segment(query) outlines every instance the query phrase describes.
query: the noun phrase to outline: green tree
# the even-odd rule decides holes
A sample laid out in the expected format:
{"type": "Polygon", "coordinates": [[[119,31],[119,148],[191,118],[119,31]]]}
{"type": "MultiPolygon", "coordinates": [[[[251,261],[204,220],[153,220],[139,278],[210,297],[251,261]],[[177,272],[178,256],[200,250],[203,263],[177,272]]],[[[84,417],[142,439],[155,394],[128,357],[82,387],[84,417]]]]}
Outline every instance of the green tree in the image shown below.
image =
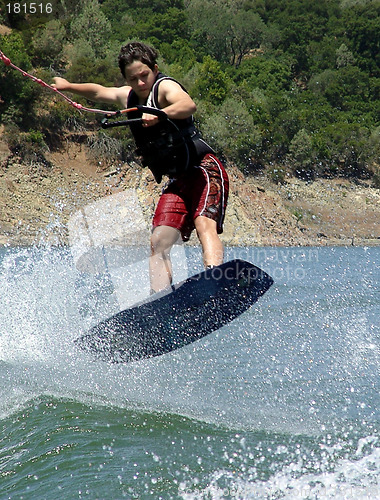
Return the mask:
{"type": "Polygon", "coordinates": [[[160,52],[164,59],[167,64],[171,64],[176,66],[176,71],[180,70],[181,74],[185,73],[191,70],[195,65],[197,61],[195,53],[193,49],[189,44],[187,40],[178,39],[180,40],[173,41],[171,44],[164,42],[160,44],[160,52]]]}
{"type": "Polygon", "coordinates": [[[266,9],[263,12],[263,20],[269,25],[276,24],[280,30],[281,38],[280,45],[283,51],[294,56],[295,62],[293,69],[296,75],[308,75],[313,61],[313,55],[309,53],[309,46],[313,41],[320,43],[329,31],[329,26],[339,14],[339,5],[338,1],[323,0],[316,2],[310,2],[310,0],[288,0],[285,2],[282,0],[266,0],[265,5],[266,9]]]}
{"type": "Polygon", "coordinates": [[[234,162],[243,170],[251,166],[261,154],[261,135],[259,130],[255,125],[252,118],[249,113],[244,104],[229,97],[223,104],[216,108],[214,112],[207,115],[202,125],[202,130],[205,137],[210,143],[220,154],[224,154],[227,158],[234,162]]]}
{"type": "Polygon", "coordinates": [[[102,11],[112,23],[112,28],[111,39],[123,43],[127,40],[133,39],[148,40],[155,44],[157,49],[162,42],[171,43],[188,37],[188,26],[185,9],[182,0],[130,0],[126,3],[125,0],[105,0],[101,6],[102,11]]]}
{"type": "Polygon", "coordinates": [[[189,26],[191,31],[191,40],[201,58],[208,54],[219,62],[229,62],[228,33],[230,29],[231,13],[226,4],[220,1],[204,0],[193,0],[189,5],[187,9],[189,26]]]}
{"type": "Polygon", "coordinates": [[[339,48],[341,44],[341,40],[336,37],[326,33],[322,40],[311,40],[307,47],[306,46],[308,65],[308,75],[316,74],[328,69],[336,67],[337,61],[337,53],[339,52],[339,48]]]}
{"type": "MultiPolygon", "coordinates": [[[[32,111],[33,103],[38,92],[37,86],[19,72],[1,63],[0,70],[0,93],[2,100],[0,107],[1,119],[4,122],[13,122],[22,125],[28,123],[33,115],[32,111]]],[[[0,46],[3,53],[17,66],[27,71],[32,71],[31,61],[26,51],[21,35],[16,32],[10,34],[5,36],[0,36],[0,46]]]]}
{"type": "Polygon", "coordinates": [[[260,88],[264,90],[276,91],[289,89],[293,83],[291,65],[287,62],[282,62],[277,58],[273,58],[259,54],[243,60],[239,68],[228,72],[237,84],[246,83],[249,88],[260,88]]]}
{"type": "Polygon", "coordinates": [[[36,57],[37,64],[48,66],[54,63],[57,63],[57,60],[62,51],[66,35],[66,31],[60,20],[52,20],[36,31],[32,40],[32,44],[36,57]]]}
{"type": "Polygon", "coordinates": [[[133,15],[134,23],[130,29],[129,38],[133,38],[133,37],[145,40],[152,40],[154,44],[159,48],[159,45],[164,42],[170,44],[183,38],[186,38],[188,30],[186,13],[182,10],[172,7],[167,9],[164,13],[157,12],[142,16],[133,15]]]}
{"type": "Polygon", "coordinates": [[[120,72],[117,66],[111,58],[101,59],[103,58],[88,57],[87,44],[75,45],[76,53],[75,58],[72,59],[72,63],[68,69],[65,76],[71,81],[82,82],[92,81],[92,82],[107,86],[112,85],[110,84],[117,85],[122,82],[120,72]]]}
{"type": "Polygon", "coordinates": [[[355,64],[356,60],[352,53],[348,48],[346,44],[342,43],[336,51],[336,64],[337,68],[345,67],[346,66],[355,64]]]}
{"type": "Polygon", "coordinates": [[[319,75],[315,75],[310,81],[310,87],[313,91],[323,93],[331,105],[339,109],[346,110],[351,109],[353,101],[364,102],[368,101],[369,93],[369,81],[368,74],[362,71],[358,68],[354,66],[346,66],[335,70],[327,70],[319,75]]]}
{"type": "Polygon", "coordinates": [[[369,177],[368,162],[370,157],[369,150],[369,145],[371,141],[370,130],[357,123],[350,123],[337,121],[318,131],[315,138],[312,143],[318,148],[317,153],[318,158],[325,166],[325,170],[328,174],[345,176],[346,177],[369,177]]]}
{"type": "Polygon", "coordinates": [[[71,35],[74,40],[82,39],[88,41],[94,52],[96,57],[104,57],[108,44],[108,40],[112,31],[111,23],[102,12],[97,0],[85,0],[80,14],[71,21],[71,35]]]}
{"type": "Polygon", "coordinates": [[[343,17],[346,30],[346,35],[349,42],[349,49],[351,49],[361,69],[369,72],[375,76],[380,77],[380,2],[377,0],[372,2],[361,5],[356,5],[343,10],[343,17]]]}
{"type": "Polygon", "coordinates": [[[291,141],[289,148],[289,156],[294,167],[294,171],[297,176],[306,180],[310,180],[314,178],[315,172],[313,167],[315,160],[315,151],[314,153],[312,138],[305,129],[300,129],[295,135],[291,141]]]}
{"type": "Polygon", "coordinates": [[[238,10],[233,16],[230,22],[230,27],[227,33],[229,34],[228,46],[231,53],[231,64],[238,68],[242,61],[244,56],[248,55],[254,49],[259,47],[263,39],[266,28],[261,18],[256,13],[251,10],[238,10]]]}
{"type": "Polygon", "coordinates": [[[194,95],[198,95],[202,99],[207,102],[214,104],[218,104],[224,101],[228,92],[228,84],[229,80],[218,62],[207,55],[204,60],[198,71],[198,77],[196,78],[193,90],[194,95]]]}
{"type": "Polygon", "coordinates": [[[192,31],[192,39],[201,52],[205,52],[220,62],[226,62],[237,67],[239,66],[244,56],[250,53],[253,49],[258,48],[264,39],[269,39],[269,32],[259,15],[251,9],[246,9],[238,2],[218,0],[196,0],[191,2],[188,8],[189,21],[192,31]]]}
{"type": "Polygon", "coordinates": [[[309,134],[313,134],[317,130],[326,126],[336,121],[338,118],[341,112],[332,106],[331,105],[323,94],[324,93],[314,92],[309,89],[307,89],[294,94],[292,100],[292,106],[294,106],[298,122],[298,129],[305,129],[309,134]]]}
{"type": "Polygon", "coordinates": [[[119,13],[123,13],[128,10],[141,11],[147,11],[149,10],[153,13],[164,13],[170,8],[175,8],[183,10],[184,8],[183,0],[129,0],[126,3],[125,0],[106,0],[103,3],[103,7],[105,11],[109,18],[111,18],[113,12],[119,13]]]}

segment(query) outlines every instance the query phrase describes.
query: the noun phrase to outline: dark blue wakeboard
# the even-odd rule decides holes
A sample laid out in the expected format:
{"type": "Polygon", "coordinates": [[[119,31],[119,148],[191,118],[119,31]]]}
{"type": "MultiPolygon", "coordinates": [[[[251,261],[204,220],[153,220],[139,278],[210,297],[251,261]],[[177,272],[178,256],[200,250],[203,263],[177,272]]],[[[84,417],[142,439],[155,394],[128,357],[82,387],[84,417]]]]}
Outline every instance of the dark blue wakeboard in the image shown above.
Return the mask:
{"type": "Polygon", "coordinates": [[[266,273],[249,262],[237,259],[204,271],[183,281],[174,286],[171,292],[159,292],[148,299],[125,310],[91,328],[86,334],[75,341],[80,348],[91,353],[101,360],[117,363],[124,363],[164,354],[189,344],[217,330],[243,313],[263,295],[273,283],[273,279],[266,273]]]}

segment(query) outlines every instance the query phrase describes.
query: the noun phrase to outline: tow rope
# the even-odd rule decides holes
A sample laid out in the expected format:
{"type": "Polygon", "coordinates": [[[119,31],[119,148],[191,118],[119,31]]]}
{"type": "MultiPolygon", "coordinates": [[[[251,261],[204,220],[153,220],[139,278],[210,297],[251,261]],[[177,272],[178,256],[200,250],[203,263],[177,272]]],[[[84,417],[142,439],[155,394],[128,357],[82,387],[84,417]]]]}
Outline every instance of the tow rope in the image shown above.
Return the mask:
{"type": "Polygon", "coordinates": [[[82,111],[105,114],[109,116],[116,115],[130,111],[126,109],[122,110],[114,111],[108,111],[99,109],[89,108],[78,103],[74,101],[57,89],[43,81],[43,80],[36,77],[23,70],[11,62],[11,61],[0,49],[0,57],[4,64],[20,72],[24,76],[39,84],[44,87],[48,88],[59,95],[63,98],[72,106],[78,110],[82,111]]]}

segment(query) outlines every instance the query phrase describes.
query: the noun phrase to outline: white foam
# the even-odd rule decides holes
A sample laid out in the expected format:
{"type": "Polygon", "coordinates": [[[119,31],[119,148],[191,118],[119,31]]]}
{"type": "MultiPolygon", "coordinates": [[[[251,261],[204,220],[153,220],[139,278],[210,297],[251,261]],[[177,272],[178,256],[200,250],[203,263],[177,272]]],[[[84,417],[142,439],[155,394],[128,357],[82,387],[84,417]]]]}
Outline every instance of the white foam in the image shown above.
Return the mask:
{"type": "MultiPolygon", "coordinates": [[[[266,481],[257,480],[257,470],[253,467],[244,474],[250,478],[245,479],[230,471],[220,470],[212,474],[209,485],[201,491],[196,493],[192,491],[192,484],[181,483],[179,490],[179,496],[185,500],[196,500],[206,498],[217,500],[225,498],[248,500],[275,499],[294,500],[298,499],[333,500],[373,500],[379,497],[378,479],[380,475],[380,448],[374,447],[371,452],[356,459],[339,459],[335,464],[331,461],[320,464],[321,472],[317,473],[307,473],[308,466],[301,458],[276,473],[266,481]],[[228,484],[228,487],[220,487],[220,483],[228,484]]],[[[377,442],[377,437],[369,436],[363,439],[367,442],[377,442]]],[[[360,449],[363,444],[359,444],[358,451],[361,455],[360,449]]]]}

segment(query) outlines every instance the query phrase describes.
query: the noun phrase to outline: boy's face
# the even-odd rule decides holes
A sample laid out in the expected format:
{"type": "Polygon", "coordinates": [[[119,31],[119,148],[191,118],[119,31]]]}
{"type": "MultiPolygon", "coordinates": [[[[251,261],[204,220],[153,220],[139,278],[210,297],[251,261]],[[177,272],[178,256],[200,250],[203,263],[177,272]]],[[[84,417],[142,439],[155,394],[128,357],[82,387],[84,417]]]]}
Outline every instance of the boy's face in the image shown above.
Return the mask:
{"type": "Polygon", "coordinates": [[[126,66],[125,70],[126,76],[126,82],[135,92],[139,98],[144,99],[148,97],[156,78],[158,71],[157,67],[153,70],[148,66],[140,61],[133,61],[130,65],[126,66]]]}

